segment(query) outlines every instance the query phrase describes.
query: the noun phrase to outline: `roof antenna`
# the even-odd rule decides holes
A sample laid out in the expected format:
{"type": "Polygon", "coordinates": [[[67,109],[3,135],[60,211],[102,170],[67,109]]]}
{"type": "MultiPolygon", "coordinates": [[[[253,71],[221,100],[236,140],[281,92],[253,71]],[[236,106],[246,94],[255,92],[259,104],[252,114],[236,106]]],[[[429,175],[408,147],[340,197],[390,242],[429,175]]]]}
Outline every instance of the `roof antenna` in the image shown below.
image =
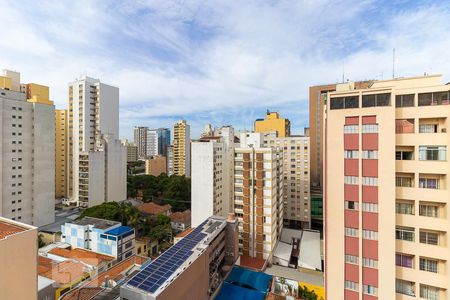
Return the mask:
{"type": "Polygon", "coordinates": [[[342,83],[346,82],[345,81],[344,77],[345,79],[345,62],[343,62],[342,67],[342,83]]]}
{"type": "Polygon", "coordinates": [[[393,58],[392,65],[392,78],[395,79],[395,48],[393,48],[393,56],[392,60],[393,58]]]}

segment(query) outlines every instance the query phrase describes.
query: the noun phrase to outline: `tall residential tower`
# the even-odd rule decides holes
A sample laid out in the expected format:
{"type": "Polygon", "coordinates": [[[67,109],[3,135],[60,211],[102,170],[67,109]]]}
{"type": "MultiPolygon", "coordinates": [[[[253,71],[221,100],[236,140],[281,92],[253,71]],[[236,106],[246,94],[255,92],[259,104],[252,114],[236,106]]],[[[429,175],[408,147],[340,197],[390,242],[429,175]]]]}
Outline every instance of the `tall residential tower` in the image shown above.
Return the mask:
{"type": "Polygon", "coordinates": [[[184,119],[175,123],[174,128],[173,154],[173,174],[176,175],[190,177],[191,169],[191,165],[190,136],[190,127],[184,119]]]}

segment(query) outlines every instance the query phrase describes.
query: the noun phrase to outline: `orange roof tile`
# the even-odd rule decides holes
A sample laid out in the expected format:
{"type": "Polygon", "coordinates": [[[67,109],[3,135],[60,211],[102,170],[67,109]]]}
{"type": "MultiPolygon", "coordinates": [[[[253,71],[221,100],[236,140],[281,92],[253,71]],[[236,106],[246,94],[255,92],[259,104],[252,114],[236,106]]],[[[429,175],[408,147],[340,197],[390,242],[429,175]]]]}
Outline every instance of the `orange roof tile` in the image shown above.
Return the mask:
{"type": "Polygon", "coordinates": [[[79,248],[69,249],[59,248],[55,248],[48,252],[57,255],[63,257],[81,261],[90,265],[96,266],[103,262],[107,262],[114,261],[115,257],[105,255],[84,249],[79,248]]]}
{"type": "Polygon", "coordinates": [[[186,225],[190,226],[191,222],[191,212],[190,210],[186,210],[182,212],[176,212],[171,214],[170,217],[171,221],[185,224],[186,225]]]}
{"type": "Polygon", "coordinates": [[[266,260],[252,257],[245,255],[241,255],[240,258],[240,265],[247,268],[259,271],[261,271],[264,269],[266,264],[266,260]]]}
{"type": "Polygon", "coordinates": [[[78,280],[83,277],[90,273],[86,272],[86,266],[82,263],[71,260],[67,260],[62,262],[58,262],[47,258],[46,257],[38,256],[38,274],[42,276],[53,280],[61,285],[65,285],[78,280]]]}
{"type": "Polygon", "coordinates": [[[27,230],[24,228],[3,222],[0,222],[0,239],[3,239],[13,234],[27,230]]]}
{"type": "Polygon", "coordinates": [[[148,202],[150,203],[145,203],[136,207],[141,212],[145,214],[152,215],[156,215],[166,213],[172,208],[171,205],[168,204],[164,205],[158,205],[152,202],[148,202]]]}
{"type": "Polygon", "coordinates": [[[183,237],[190,233],[193,229],[194,228],[189,228],[185,230],[178,234],[176,237],[183,237]]]}

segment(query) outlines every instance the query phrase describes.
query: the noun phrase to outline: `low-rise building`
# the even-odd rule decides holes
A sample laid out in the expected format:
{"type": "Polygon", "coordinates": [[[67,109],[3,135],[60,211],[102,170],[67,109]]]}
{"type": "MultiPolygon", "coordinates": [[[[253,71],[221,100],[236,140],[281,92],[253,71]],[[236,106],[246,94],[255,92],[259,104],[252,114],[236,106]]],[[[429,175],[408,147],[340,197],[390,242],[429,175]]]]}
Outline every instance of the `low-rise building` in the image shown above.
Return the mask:
{"type": "Polygon", "coordinates": [[[143,214],[149,216],[162,214],[163,215],[170,216],[172,212],[171,209],[172,209],[171,205],[168,204],[164,205],[159,205],[152,202],[148,202],[141,205],[137,206],[137,209],[143,214]]]}
{"type": "Polygon", "coordinates": [[[151,238],[147,237],[139,237],[141,238],[136,238],[135,243],[135,251],[136,255],[139,255],[147,257],[154,257],[158,256],[159,246],[158,240],[152,240],[151,238]]]}
{"type": "Polygon", "coordinates": [[[28,225],[8,219],[0,217],[0,299],[36,299],[38,290],[37,273],[37,228],[33,226],[28,225]]]}
{"type": "Polygon", "coordinates": [[[96,252],[116,257],[118,262],[133,255],[134,253],[135,230],[131,227],[123,226],[118,222],[88,217],[83,218],[61,226],[62,237],[61,235],[61,240],[75,247],[87,249],[96,252]]]}
{"type": "Polygon", "coordinates": [[[157,156],[153,156],[149,159],[145,160],[145,174],[148,175],[158,176],[163,173],[167,173],[167,164],[166,157],[158,155],[157,156]]]}
{"type": "Polygon", "coordinates": [[[163,299],[175,300],[180,299],[186,299],[187,295],[190,299],[209,299],[215,296],[218,289],[238,257],[238,225],[232,214],[228,219],[214,216],[209,218],[194,229],[177,243],[140,271],[121,287],[120,294],[122,299],[158,300],[163,299]]]}
{"type": "Polygon", "coordinates": [[[185,230],[191,226],[191,211],[189,210],[185,210],[187,211],[171,213],[173,214],[170,215],[172,229],[179,232],[185,230]]]}

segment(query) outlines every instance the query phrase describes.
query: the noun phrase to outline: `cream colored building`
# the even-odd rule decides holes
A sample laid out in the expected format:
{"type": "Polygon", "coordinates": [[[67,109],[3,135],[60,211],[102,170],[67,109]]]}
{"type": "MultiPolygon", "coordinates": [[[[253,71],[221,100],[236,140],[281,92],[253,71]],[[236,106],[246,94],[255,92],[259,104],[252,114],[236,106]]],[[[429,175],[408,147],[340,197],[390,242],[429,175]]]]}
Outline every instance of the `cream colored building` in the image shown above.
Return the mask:
{"type": "Polygon", "coordinates": [[[54,222],[55,188],[55,138],[54,134],[55,128],[53,102],[48,99],[48,87],[35,84],[20,84],[20,73],[7,70],[4,70],[0,82],[0,139],[0,215],[15,220],[37,226],[42,226],[54,222]]]}
{"type": "Polygon", "coordinates": [[[37,299],[38,295],[37,253],[37,229],[38,228],[8,219],[0,217],[0,299],[37,299]]]}
{"type": "Polygon", "coordinates": [[[69,131],[68,124],[69,124],[68,111],[64,109],[56,109],[55,112],[55,198],[67,198],[68,196],[68,129],[69,131]]]}
{"type": "Polygon", "coordinates": [[[234,185],[234,213],[238,219],[240,236],[239,240],[240,252],[244,259],[248,257],[261,260],[271,260],[273,251],[276,245],[283,226],[283,153],[273,148],[263,146],[263,135],[259,133],[241,133],[239,147],[235,148],[234,185]]]}
{"type": "Polygon", "coordinates": [[[275,137],[277,136],[273,133],[264,134],[264,146],[275,148],[283,152],[283,178],[284,192],[283,190],[284,216],[285,224],[289,224],[292,228],[311,228],[310,188],[310,170],[309,166],[310,160],[309,152],[310,147],[309,142],[309,137],[303,136],[275,137]]]}
{"type": "Polygon", "coordinates": [[[355,89],[352,83],[337,85],[336,91],[328,94],[328,103],[326,107],[325,136],[325,270],[326,294],[333,299],[450,299],[448,288],[450,280],[448,263],[450,258],[448,234],[450,230],[448,181],[450,169],[446,150],[449,144],[450,86],[442,84],[442,76],[428,76],[376,81],[364,89],[355,89]]]}
{"type": "Polygon", "coordinates": [[[176,175],[190,177],[191,169],[190,133],[190,127],[185,120],[181,120],[174,124],[174,130],[173,153],[173,174],[176,175]]]}
{"type": "Polygon", "coordinates": [[[126,148],[119,139],[119,89],[102,83],[97,79],[83,77],[69,84],[69,138],[70,142],[69,147],[69,196],[71,200],[84,207],[88,207],[108,201],[121,201],[126,199],[126,163],[127,157],[126,148]]]}

